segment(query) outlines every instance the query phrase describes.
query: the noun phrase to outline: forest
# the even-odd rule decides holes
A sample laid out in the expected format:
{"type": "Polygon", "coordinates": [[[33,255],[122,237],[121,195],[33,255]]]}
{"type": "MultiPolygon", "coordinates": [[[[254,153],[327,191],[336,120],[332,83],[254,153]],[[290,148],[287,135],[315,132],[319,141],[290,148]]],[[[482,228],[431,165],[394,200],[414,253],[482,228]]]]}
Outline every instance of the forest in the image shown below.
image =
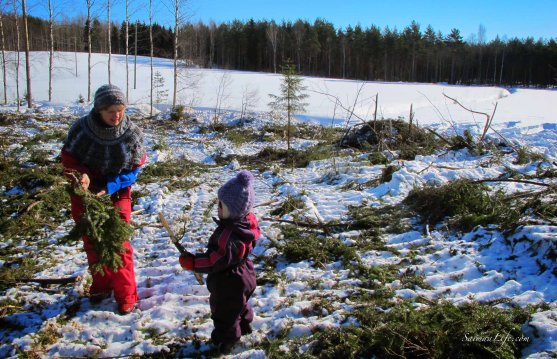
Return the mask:
{"type": "MultiPolygon", "coordinates": [[[[301,75],[373,81],[438,82],[466,85],[493,85],[549,88],[557,85],[557,39],[502,39],[498,37],[486,42],[486,28],[480,25],[477,32],[465,40],[456,27],[447,36],[429,26],[425,30],[415,21],[401,30],[358,25],[339,30],[326,20],[318,19],[313,24],[302,20],[291,22],[259,21],[251,20],[244,22],[237,20],[220,24],[180,22],[178,29],[178,57],[199,67],[264,72],[279,72],[284,63],[293,62],[301,75]]],[[[112,23],[108,32],[108,22],[94,17],[89,21],[83,16],[53,22],[53,35],[54,51],[88,52],[88,31],[91,27],[91,52],[107,53],[109,45],[112,54],[126,53],[126,23],[112,23]]],[[[154,57],[172,58],[174,54],[174,28],[136,21],[128,23],[128,54],[150,56],[150,27],[152,30],[153,52],[154,57]]],[[[49,51],[49,21],[28,15],[29,51],[49,51]]],[[[2,13],[3,42],[4,50],[14,52],[24,35],[20,17],[2,13]]]]}

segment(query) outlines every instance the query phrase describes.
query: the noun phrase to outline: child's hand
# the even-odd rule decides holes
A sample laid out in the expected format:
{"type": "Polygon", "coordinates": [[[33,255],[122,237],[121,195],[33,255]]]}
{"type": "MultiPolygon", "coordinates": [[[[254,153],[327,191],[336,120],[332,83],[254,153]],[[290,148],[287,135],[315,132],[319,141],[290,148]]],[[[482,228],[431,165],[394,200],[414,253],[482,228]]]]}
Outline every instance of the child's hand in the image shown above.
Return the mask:
{"type": "Polygon", "coordinates": [[[188,254],[184,254],[180,255],[179,260],[179,262],[183,269],[189,270],[193,270],[194,268],[194,255],[187,253],[188,254]]]}

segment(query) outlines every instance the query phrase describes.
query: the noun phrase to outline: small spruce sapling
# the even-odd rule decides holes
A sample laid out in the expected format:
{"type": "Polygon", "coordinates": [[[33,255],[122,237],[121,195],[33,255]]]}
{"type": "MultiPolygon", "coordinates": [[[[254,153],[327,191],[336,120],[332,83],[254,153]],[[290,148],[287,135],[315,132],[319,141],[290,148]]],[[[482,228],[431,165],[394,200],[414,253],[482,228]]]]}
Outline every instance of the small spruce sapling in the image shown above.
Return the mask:
{"type": "Polygon", "coordinates": [[[298,74],[295,65],[288,61],[282,68],[282,74],[283,76],[280,88],[280,95],[269,94],[272,100],[269,105],[272,109],[283,112],[286,112],[288,121],[287,126],[287,143],[288,149],[290,152],[291,122],[291,118],[295,112],[304,112],[308,103],[302,102],[309,96],[302,92],[306,90],[306,87],[302,85],[302,79],[298,74]]]}
{"type": "Polygon", "coordinates": [[[159,105],[167,101],[168,97],[168,91],[165,87],[165,79],[162,74],[158,71],[157,70],[154,74],[154,78],[155,100],[155,105],[159,105]]]}

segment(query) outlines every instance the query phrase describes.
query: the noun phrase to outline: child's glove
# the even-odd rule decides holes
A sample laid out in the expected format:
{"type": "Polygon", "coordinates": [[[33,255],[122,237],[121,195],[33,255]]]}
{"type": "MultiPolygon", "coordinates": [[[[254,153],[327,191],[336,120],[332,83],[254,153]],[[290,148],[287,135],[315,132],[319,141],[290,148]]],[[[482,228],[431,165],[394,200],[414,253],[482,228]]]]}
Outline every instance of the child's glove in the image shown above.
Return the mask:
{"type": "Polygon", "coordinates": [[[185,254],[180,255],[179,260],[179,262],[183,269],[189,270],[193,270],[194,266],[194,260],[195,256],[189,253],[185,254]]]}

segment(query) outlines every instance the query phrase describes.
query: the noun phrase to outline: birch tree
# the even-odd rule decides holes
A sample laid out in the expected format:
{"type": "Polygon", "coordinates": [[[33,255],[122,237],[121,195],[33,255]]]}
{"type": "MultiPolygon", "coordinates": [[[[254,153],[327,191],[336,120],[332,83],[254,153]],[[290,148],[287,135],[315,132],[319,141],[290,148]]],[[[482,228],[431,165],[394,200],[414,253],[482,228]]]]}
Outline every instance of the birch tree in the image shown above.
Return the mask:
{"type": "Polygon", "coordinates": [[[126,101],[129,102],[129,66],[128,62],[129,44],[129,7],[128,0],[126,0],[125,3],[125,55],[126,77],[126,101]]]}
{"type": "Polygon", "coordinates": [[[153,39],[152,22],[153,18],[152,11],[152,0],[149,0],[149,30],[150,52],[150,116],[153,116],[153,88],[154,82],[153,61],[153,57],[154,51],[153,46],[153,39]]]}
{"type": "Polygon", "coordinates": [[[243,119],[247,116],[248,112],[256,105],[259,100],[259,95],[257,89],[252,89],[247,85],[246,85],[243,90],[242,98],[241,113],[241,114],[240,118],[243,119]]]}
{"type": "Polygon", "coordinates": [[[300,20],[297,20],[293,27],[292,32],[293,30],[295,45],[296,45],[297,65],[298,69],[301,69],[301,56],[302,48],[305,36],[306,30],[304,23],[300,20]]]}
{"type": "Polygon", "coordinates": [[[54,46],[54,33],[53,35],[54,27],[54,22],[52,4],[51,0],[48,0],[49,22],[49,84],[48,97],[50,103],[52,100],[52,95],[53,91],[52,86],[53,78],[53,68],[54,46]]]}
{"type": "Polygon", "coordinates": [[[273,57],[273,69],[274,73],[277,73],[277,69],[276,58],[278,43],[278,28],[275,22],[271,21],[268,25],[266,30],[266,34],[268,39],[271,44],[273,57]]]}
{"type": "Polygon", "coordinates": [[[16,91],[16,95],[17,107],[18,113],[21,109],[21,105],[19,85],[19,78],[20,56],[20,34],[18,16],[17,5],[17,1],[15,0],[13,1],[14,9],[14,17],[16,32],[16,47],[15,51],[16,51],[15,73],[16,91]]]}
{"type": "Polygon", "coordinates": [[[111,28],[110,7],[110,0],[107,0],[107,20],[108,24],[107,28],[108,44],[108,81],[110,85],[111,83],[111,53],[112,55],[111,48],[111,28]]]}
{"type": "Polygon", "coordinates": [[[209,35],[209,68],[213,68],[214,60],[215,49],[216,39],[216,35],[217,27],[215,22],[211,20],[209,24],[209,29],[208,27],[209,35]]]}
{"type": "Polygon", "coordinates": [[[77,79],[78,75],[78,64],[77,47],[77,39],[78,38],[74,37],[74,54],[75,72],[75,76],[77,79]]]}
{"type": "Polygon", "coordinates": [[[172,107],[175,108],[176,106],[177,91],[177,87],[178,81],[177,82],[178,75],[177,71],[178,55],[178,44],[179,22],[179,0],[175,0],[175,12],[174,41],[174,61],[173,88],[173,98],[172,107]]]}
{"type": "Polygon", "coordinates": [[[1,47],[2,58],[3,80],[4,100],[4,104],[7,104],[7,81],[6,76],[7,78],[6,70],[5,45],[5,39],[3,25],[2,11],[0,11],[0,25],[1,47]]]}
{"type": "Polygon", "coordinates": [[[135,46],[134,67],[134,89],[138,88],[137,87],[137,44],[137,31],[139,22],[137,19],[135,26],[135,36],[134,43],[135,41],[135,46]]]}
{"type": "Polygon", "coordinates": [[[223,106],[230,96],[230,86],[232,82],[229,72],[225,71],[221,75],[217,88],[216,102],[214,111],[213,124],[215,127],[220,121],[221,111],[223,106]]]}
{"type": "Polygon", "coordinates": [[[478,74],[478,81],[481,85],[482,81],[482,51],[485,44],[486,33],[486,29],[484,25],[480,23],[478,30],[478,41],[477,45],[479,49],[479,60],[478,69],[479,67],[478,74]]]}
{"type": "Polygon", "coordinates": [[[24,26],[25,43],[26,63],[26,69],[27,91],[27,98],[28,108],[32,108],[32,100],[31,77],[31,64],[29,46],[29,41],[28,24],[26,10],[26,0],[22,0],[22,11],[24,26]]]}
{"type": "Polygon", "coordinates": [[[91,13],[91,0],[86,0],[87,2],[87,33],[88,55],[88,90],[87,101],[90,102],[91,100],[91,68],[92,68],[91,64],[92,42],[92,38],[91,34],[92,30],[91,13]]]}
{"type": "Polygon", "coordinates": [[[177,105],[177,98],[179,82],[178,80],[179,76],[178,64],[179,60],[179,41],[180,29],[184,22],[184,14],[180,12],[180,7],[181,9],[186,0],[174,0],[174,39],[173,48],[174,52],[173,57],[174,63],[173,86],[173,95],[172,106],[174,110],[177,105]]]}

